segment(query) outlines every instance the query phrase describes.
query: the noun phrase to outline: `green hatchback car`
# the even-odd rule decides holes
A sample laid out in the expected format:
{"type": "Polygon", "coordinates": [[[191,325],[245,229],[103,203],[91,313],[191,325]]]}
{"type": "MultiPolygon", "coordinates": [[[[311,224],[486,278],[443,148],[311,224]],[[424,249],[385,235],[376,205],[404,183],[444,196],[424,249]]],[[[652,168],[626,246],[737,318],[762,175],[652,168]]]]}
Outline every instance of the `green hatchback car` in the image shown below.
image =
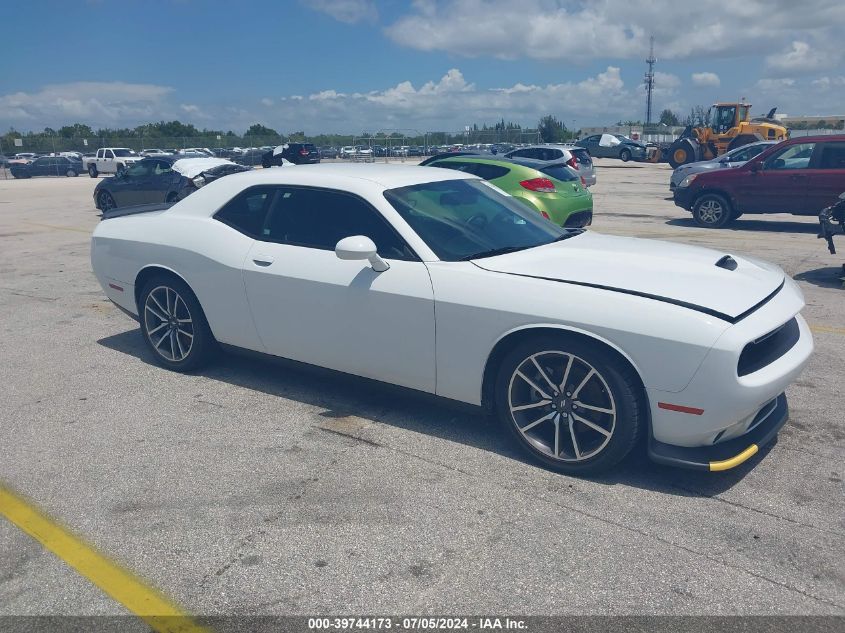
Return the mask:
{"type": "Polygon", "coordinates": [[[554,223],[566,227],[583,227],[592,224],[592,194],[580,183],[580,177],[567,167],[564,162],[551,164],[547,162],[530,159],[517,159],[499,160],[473,155],[462,155],[453,157],[444,157],[428,162],[427,166],[452,169],[474,174],[490,182],[554,223]]]}

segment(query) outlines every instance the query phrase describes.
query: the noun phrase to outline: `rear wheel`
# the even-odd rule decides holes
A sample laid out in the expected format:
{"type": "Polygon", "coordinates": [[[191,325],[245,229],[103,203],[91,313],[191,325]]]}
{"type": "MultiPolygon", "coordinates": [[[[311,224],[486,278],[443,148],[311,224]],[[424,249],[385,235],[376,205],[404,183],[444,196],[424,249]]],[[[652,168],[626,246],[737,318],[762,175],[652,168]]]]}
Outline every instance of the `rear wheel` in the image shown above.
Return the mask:
{"type": "Polygon", "coordinates": [[[95,179],[98,175],[98,171],[96,165],[92,164],[88,166],[88,172],[90,177],[95,179]]]}
{"type": "Polygon", "coordinates": [[[184,372],[199,368],[208,361],[214,348],[214,340],[200,305],[190,288],[182,281],[170,275],[157,275],[146,282],[141,292],[138,306],[141,328],[145,340],[157,363],[170,370],[184,372]]]}
{"type": "Polygon", "coordinates": [[[600,347],[566,336],[542,335],[517,345],[503,360],[498,370],[495,397],[496,415],[518,445],[534,459],[556,471],[574,474],[596,473],[614,467],[632,450],[643,428],[642,392],[638,379],[632,370],[600,347]]]}
{"type": "Polygon", "coordinates": [[[693,218],[698,225],[707,228],[720,228],[725,226],[733,220],[733,211],[729,203],[723,196],[716,194],[706,194],[699,197],[695,202],[693,208],[693,218]]]}

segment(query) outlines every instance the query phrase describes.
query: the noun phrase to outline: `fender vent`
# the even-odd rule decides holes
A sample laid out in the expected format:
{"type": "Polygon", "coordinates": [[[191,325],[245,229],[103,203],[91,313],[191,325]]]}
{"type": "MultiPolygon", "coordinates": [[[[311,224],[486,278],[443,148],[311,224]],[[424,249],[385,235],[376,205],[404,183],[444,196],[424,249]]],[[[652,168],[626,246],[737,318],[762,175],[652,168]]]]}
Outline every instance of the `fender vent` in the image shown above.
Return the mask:
{"type": "Polygon", "coordinates": [[[725,255],[714,264],[718,267],[731,271],[735,270],[738,266],[737,262],[729,255],[725,255]]]}

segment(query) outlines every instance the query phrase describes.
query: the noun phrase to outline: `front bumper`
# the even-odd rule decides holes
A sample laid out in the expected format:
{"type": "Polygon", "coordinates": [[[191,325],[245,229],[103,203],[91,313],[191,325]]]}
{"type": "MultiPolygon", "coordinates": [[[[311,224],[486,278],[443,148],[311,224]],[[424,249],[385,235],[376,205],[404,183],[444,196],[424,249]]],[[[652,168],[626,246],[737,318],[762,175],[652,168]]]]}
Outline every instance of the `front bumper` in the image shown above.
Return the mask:
{"type": "Polygon", "coordinates": [[[788,403],[785,393],[782,393],[760,410],[749,426],[750,430],[743,435],[715,445],[700,447],[685,447],[662,443],[651,437],[648,446],[648,456],[655,462],[678,467],[715,472],[731,469],[743,463],[758,452],[760,448],[771,442],[787,421],[789,416],[788,403]]]}
{"type": "Polygon", "coordinates": [[[694,199],[694,196],[688,187],[677,187],[672,190],[673,194],[673,200],[675,205],[686,210],[691,210],[694,199]]]}

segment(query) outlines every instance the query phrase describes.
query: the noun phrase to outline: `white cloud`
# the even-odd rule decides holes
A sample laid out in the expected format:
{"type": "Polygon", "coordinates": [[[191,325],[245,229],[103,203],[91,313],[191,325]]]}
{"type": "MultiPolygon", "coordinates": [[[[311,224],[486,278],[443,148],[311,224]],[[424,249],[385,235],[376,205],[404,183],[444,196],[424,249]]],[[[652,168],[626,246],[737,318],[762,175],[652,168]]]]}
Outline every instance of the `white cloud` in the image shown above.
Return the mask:
{"type": "Polygon", "coordinates": [[[337,20],[344,23],[353,24],[364,20],[374,22],[378,17],[378,12],[374,2],[371,0],[302,0],[303,4],[310,8],[328,15],[337,20]]]}
{"type": "Polygon", "coordinates": [[[727,3],[717,0],[698,0],[694,2],[632,2],[628,0],[599,0],[575,3],[557,0],[415,0],[412,11],[385,28],[387,35],[400,45],[427,51],[439,50],[466,56],[490,56],[504,58],[564,59],[570,63],[595,59],[642,59],[648,50],[650,34],[654,34],[657,59],[687,59],[699,56],[716,57],[744,57],[774,54],[790,39],[838,42],[845,19],[845,4],[839,0],[804,0],[799,11],[789,0],[745,0],[727,3]]]}
{"type": "Polygon", "coordinates": [[[791,73],[812,71],[827,67],[830,62],[830,54],[813,48],[806,42],[797,40],[792,42],[791,46],[788,50],[767,56],[766,61],[768,69],[776,73],[791,73]]]}
{"type": "Polygon", "coordinates": [[[121,82],[74,82],[70,83],[48,85],[36,92],[22,92],[0,95],[0,119],[15,123],[28,123],[37,126],[64,124],[74,122],[83,122],[98,126],[116,125],[128,120],[151,121],[160,117],[164,109],[169,108],[166,99],[174,90],[170,87],[147,84],[133,84],[121,82]]]}
{"type": "Polygon", "coordinates": [[[622,79],[619,68],[610,66],[605,71],[577,82],[541,85],[517,83],[510,86],[482,89],[467,80],[459,69],[452,68],[437,81],[429,81],[418,87],[408,80],[387,88],[361,93],[342,93],[332,90],[326,90],[309,95],[302,101],[284,97],[273,111],[273,126],[282,129],[294,129],[342,131],[377,131],[383,129],[458,130],[471,123],[492,123],[502,118],[534,127],[541,116],[551,113],[565,115],[568,125],[576,118],[584,124],[589,120],[629,118],[631,104],[640,101],[639,84],[629,90],[622,79]]]}
{"type": "Polygon", "coordinates": [[[265,97],[260,100],[261,104],[267,107],[274,105],[274,101],[272,99],[265,97]]]}
{"type": "Polygon", "coordinates": [[[836,87],[845,87],[845,76],[837,76],[833,77],[823,76],[811,81],[812,87],[822,92],[826,92],[836,87]]]}
{"type": "Polygon", "coordinates": [[[783,78],[773,79],[765,78],[757,81],[755,85],[756,88],[762,91],[769,92],[774,92],[793,87],[796,83],[794,79],[790,78],[783,78]]]}
{"type": "Polygon", "coordinates": [[[710,72],[699,72],[691,74],[691,78],[694,85],[700,87],[716,87],[720,86],[720,78],[716,73],[710,72]]]}

